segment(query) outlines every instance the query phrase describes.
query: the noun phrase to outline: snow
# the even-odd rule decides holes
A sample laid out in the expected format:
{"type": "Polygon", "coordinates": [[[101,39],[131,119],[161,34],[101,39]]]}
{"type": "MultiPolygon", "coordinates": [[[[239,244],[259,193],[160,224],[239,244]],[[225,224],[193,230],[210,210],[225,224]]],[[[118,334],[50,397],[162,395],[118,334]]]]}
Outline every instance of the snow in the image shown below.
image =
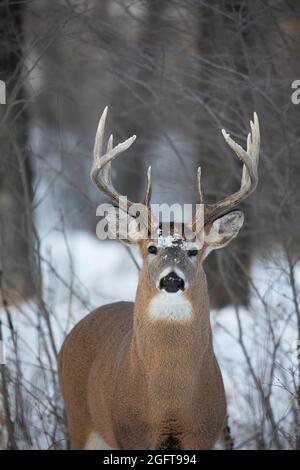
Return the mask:
{"type": "MultiPolygon", "coordinates": [[[[138,271],[123,245],[114,241],[103,242],[84,232],[65,234],[56,231],[49,234],[43,239],[41,250],[43,259],[44,299],[49,315],[57,352],[59,350],[66,335],[79,320],[97,306],[116,301],[134,299],[138,278],[138,271]]],[[[16,307],[10,307],[10,312],[18,339],[19,358],[21,359],[26,406],[32,426],[33,442],[28,444],[21,435],[19,444],[20,448],[49,448],[52,442],[46,431],[53,428],[53,415],[50,402],[57,404],[60,400],[56,386],[52,383],[51,368],[56,369],[56,361],[49,337],[49,331],[43,318],[41,305],[37,302],[31,301],[16,307]],[[50,357],[46,354],[45,343],[50,357]],[[41,335],[41,331],[45,333],[45,338],[41,335]]],[[[5,312],[0,310],[0,316],[3,323],[3,333],[9,369],[13,377],[15,376],[15,354],[5,312]]],[[[15,407],[12,399],[12,407],[15,407]]]]}
{"type": "MultiPolygon", "coordinates": [[[[270,371],[270,355],[274,339],[280,339],[281,346],[275,359],[275,369],[272,393],[276,421],[287,428],[290,426],[291,402],[289,391],[291,385],[291,371],[296,369],[294,358],[294,343],[297,338],[294,310],[294,304],[283,255],[277,253],[273,260],[265,261],[256,260],[253,265],[251,274],[252,282],[252,294],[250,307],[236,309],[228,307],[218,311],[212,311],[211,317],[216,355],[224,378],[232,433],[237,445],[248,442],[243,446],[248,449],[252,444],[247,441],[262,415],[262,404],[239,341],[239,319],[242,325],[244,345],[264,390],[268,390],[270,371]],[[275,331],[270,330],[270,317],[275,331]]],[[[58,350],[66,334],[84,315],[97,306],[120,300],[134,301],[138,278],[138,272],[125,247],[118,241],[100,241],[85,232],[67,232],[51,231],[42,240],[44,291],[45,302],[49,309],[56,346],[58,350]]],[[[42,350],[39,326],[42,319],[41,306],[33,301],[18,307],[11,309],[14,325],[19,337],[19,345],[24,377],[27,383],[37,383],[43,397],[45,387],[54,400],[58,392],[52,391],[47,379],[39,377],[41,364],[50,367],[42,350]]],[[[29,397],[29,405],[32,409],[31,414],[37,422],[48,407],[29,397]]],[[[12,354],[11,348],[10,333],[4,313],[2,312],[4,339],[7,346],[7,355],[12,354]]],[[[32,447],[49,448],[49,443],[40,429],[36,434],[32,447]]],[[[300,268],[295,270],[296,284],[300,282],[300,268]]],[[[173,236],[166,241],[166,246],[173,242],[173,236]]],[[[137,251],[133,250],[134,256],[138,259],[137,251]]],[[[269,432],[266,425],[265,433],[267,437],[269,432]]],[[[27,443],[24,448],[30,447],[27,443]]]]}
{"type": "Polygon", "coordinates": [[[169,235],[167,236],[159,236],[157,240],[158,240],[158,247],[160,248],[164,248],[171,247],[179,243],[178,242],[179,237],[177,237],[174,235],[169,235]]]}
{"type": "MultiPolygon", "coordinates": [[[[262,261],[256,260],[252,268],[251,276],[252,280],[252,296],[249,308],[239,308],[227,307],[219,311],[212,311],[212,321],[216,354],[223,374],[228,403],[228,413],[234,430],[234,434],[239,436],[239,441],[247,440],[249,436],[249,431],[253,426],[253,432],[262,417],[262,409],[261,398],[254,383],[239,341],[239,321],[241,322],[244,346],[251,361],[254,372],[260,383],[263,390],[267,394],[271,386],[271,402],[275,420],[286,430],[291,428],[290,416],[294,401],[290,395],[293,388],[293,375],[297,375],[297,361],[295,361],[295,350],[297,338],[297,329],[294,302],[283,256],[278,252],[272,261],[262,261]],[[271,361],[271,355],[277,340],[280,344],[275,358],[271,361]],[[274,364],[274,373],[271,383],[270,372],[274,364]]],[[[299,266],[295,271],[296,283],[299,287],[300,277],[300,271],[299,266]]],[[[271,432],[266,424],[266,435],[271,432]]]]}

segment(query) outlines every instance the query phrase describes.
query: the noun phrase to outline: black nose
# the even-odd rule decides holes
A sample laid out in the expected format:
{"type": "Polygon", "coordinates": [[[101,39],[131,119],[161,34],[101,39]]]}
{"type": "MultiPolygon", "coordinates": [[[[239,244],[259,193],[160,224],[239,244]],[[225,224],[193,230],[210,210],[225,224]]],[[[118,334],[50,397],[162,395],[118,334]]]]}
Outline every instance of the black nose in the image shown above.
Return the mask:
{"type": "Polygon", "coordinates": [[[160,280],[160,289],[164,289],[166,292],[170,293],[174,293],[178,291],[179,290],[183,290],[185,284],[183,279],[178,276],[175,272],[171,272],[160,280]]]}

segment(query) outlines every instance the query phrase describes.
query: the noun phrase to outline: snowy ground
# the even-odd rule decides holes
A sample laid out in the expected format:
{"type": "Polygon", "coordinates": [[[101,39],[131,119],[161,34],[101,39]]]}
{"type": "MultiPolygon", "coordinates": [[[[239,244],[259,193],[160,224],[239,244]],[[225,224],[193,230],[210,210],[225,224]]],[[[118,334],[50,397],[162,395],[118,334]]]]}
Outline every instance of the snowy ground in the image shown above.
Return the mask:
{"type": "MultiPolygon", "coordinates": [[[[295,402],[291,394],[294,386],[293,380],[297,372],[297,361],[295,356],[297,335],[297,328],[295,314],[295,305],[291,289],[289,277],[286,272],[286,267],[282,257],[277,253],[276,260],[267,262],[256,261],[253,266],[251,274],[252,280],[252,297],[249,309],[227,307],[220,311],[214,311],[212,317],[216,353],[223,373],[228,401],[229,422],[232,426],[232,432],[238,446],[245,448],[253,447],[250,438],[256,433],[262,431],[267,442],[270,438],[270,425],[265,418],[266,414],[258,388],[254,381],[247,363],[248,358],[254,373],[266,395],[270,392],[270,400],[276,425],[283,433],[295,432],[290,430],[293,420],[293,406],[295,402]],[[239,321],[241,329],[243,345],[239,342],[240,336],[239,321]]],[[[295,272],[296,282],[299,287],[300,273],[299,267],[295,272]]]]}
{"type": "MultiPolygon", "coordinates": [[[[289,388],[291,378],[290,371],[296,367],[293,361],[294,346],[293,341],[297,339],[293,299],[288,279],[284,272],[285,267],[281,257],[277,256],[275,261],[264,263],[256,261],[252,269],[253,282],[251,308],[237,310],[230,308],[212,312],[212,321],[216,353],[223,373],[228,400],[231,429],[236,445],[245,448],[251,448],[251,436],[256,433],[257,422],[262,419],[262,403],[253,381],[241,346],[238,341],[239,336],[238,319],[241,321],[244,344],[255,372],[261,381],[262,387],[268,389],[272,364],[270,357],[275,339],[281,337],[280,347],[275,358],[275,372],[273,376],[272,399],[274,403],[275,419],[282,426],[288,427],[291,413],[289,388]],[[274,331],[269,330],[271,317],[274,331]]],[[[94,307],[113,301],[134,299],[138,276],[138,272],[125,247],[118,242],[108,241],[103,242],[83,232],[64,234],[57,232],[52,232],[43,238],[42,247],[42,254],[47,261],[43,263],[44,287],[44,298],[49,309],[56,347],[59,348],[67,331],[94,307]]],[[[52,386],[48,379],[41,380],[40,373],[41,363],[49,364],[41,345],[41,317],[40,306],[31,303],[12,311],[14,326],[18,332],[20,353],[23,365],[23,372],[26,384],[35,383],[40,391],[40,401],[28,395],[28,407],[33,409],[29,412],[30,418],[38,421],[45,412],[45,405],[43,401],[43,388],[48,388],[47,392],[55,400],[56,394],[48,391],[52,386]]],[[[50,444],[44,435],[40,425],[36,425],[37,431],[31,447],[48,448],[50,444]]],[[[7,349],[7,355],[12,354],[9,329],[3,312],[2,313],[7,349]]],[[[300,280],[299,269],[296,273],[298,284],[300,280]]],[[[268,433],[268,426],[264,425],[266,436],[268,433]]],[[[23,447],[30,447],[27,443],[23,447]]]]}

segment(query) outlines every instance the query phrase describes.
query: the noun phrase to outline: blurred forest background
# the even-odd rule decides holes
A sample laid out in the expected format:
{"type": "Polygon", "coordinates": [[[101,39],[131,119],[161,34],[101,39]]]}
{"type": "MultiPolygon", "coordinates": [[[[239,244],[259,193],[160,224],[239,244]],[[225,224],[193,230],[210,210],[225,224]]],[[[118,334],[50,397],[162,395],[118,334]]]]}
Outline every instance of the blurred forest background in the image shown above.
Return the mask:
{"type": "Polygon", "coordinates": [[[6,345],[6,364],[1,365],[0,400],[0,448],[64,448],[68,446],[63,409],[57,383],[56,356],[66,331],[93,307],[112,300],[133,299],[137,280],[139,261],[136,253],[114,242],[99,242],[95,238],[96,206],[104,199],[89,180],[93,142],[99,117],[106,104],[110,107],[108,127],[118,142],[136,133],[137,140],[125,158],[115,162],[113,176],[117,189],[135,201],[141,200],[147,165],[152,164],[154,185],[153,203],[195,203],[196,167],[202,165],[204,191],[208,201],[213,201],[239,188],[241,166],[224,142],[220,129],[224,127],[244,146],[253,112],[257,112],[260,120],[262,140],[258,188],[243,208],[246,214],[246,224],[241,236],[231,247],[210,256],[205,264],[213,310],[212,321],[218,359],[225,377],[231,438],[234,448],[271,449],[300,448],[300,392],[296,342],[300,337],[299,270],[300,186],[300,106],[292,103],[292,82],[300,77],[300,0],[184,0],[2,0],[0,4],[0,79],[6,83],[6,104],[0,104],[0,337],[6,345]]]}

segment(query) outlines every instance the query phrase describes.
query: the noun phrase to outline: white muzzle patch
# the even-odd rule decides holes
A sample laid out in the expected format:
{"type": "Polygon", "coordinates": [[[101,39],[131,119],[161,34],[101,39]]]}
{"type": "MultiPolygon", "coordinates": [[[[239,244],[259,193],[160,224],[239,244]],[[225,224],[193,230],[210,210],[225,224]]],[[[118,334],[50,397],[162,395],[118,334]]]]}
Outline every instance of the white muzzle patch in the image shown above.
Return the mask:
{"type": "Polygon", "coordinates": [[[190,320],[192,317],[192,306],[189,300],[188,301],[182,292],[169,293],[162,291],[155,296],[151,301],[149,307],[149,315],[151,319],[156,320],[175,321],[182,322],[190,320]]]}

